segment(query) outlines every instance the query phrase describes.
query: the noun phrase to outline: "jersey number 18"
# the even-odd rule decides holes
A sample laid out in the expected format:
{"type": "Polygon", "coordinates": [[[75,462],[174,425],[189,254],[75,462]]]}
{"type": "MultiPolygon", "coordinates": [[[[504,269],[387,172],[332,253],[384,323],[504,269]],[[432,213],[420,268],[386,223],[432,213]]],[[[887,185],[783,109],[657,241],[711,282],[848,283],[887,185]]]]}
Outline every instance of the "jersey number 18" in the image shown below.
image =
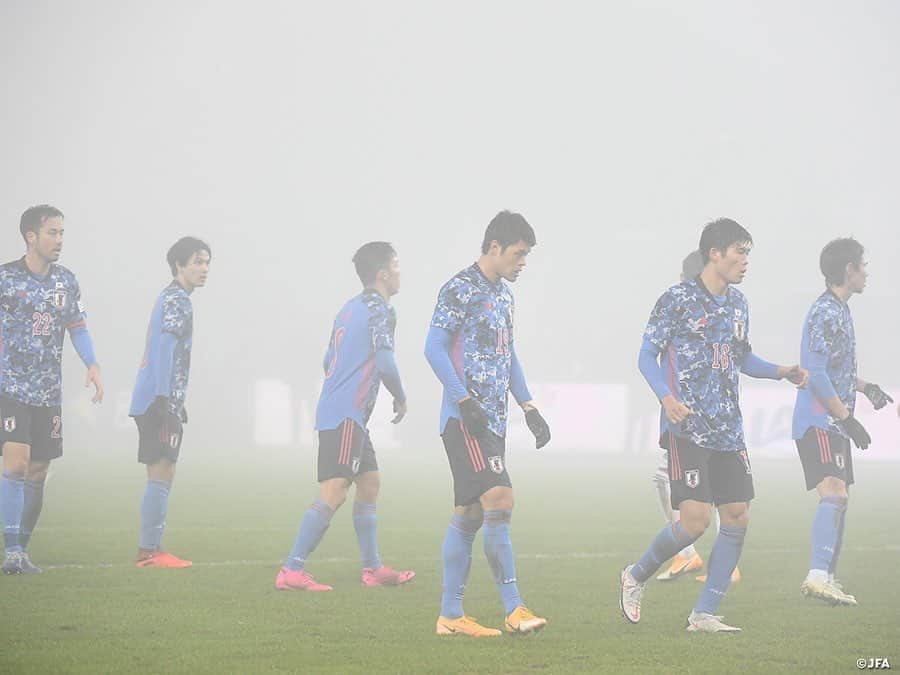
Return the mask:
{"type": "Polygon", "coordinates": [[[730,345],[727,343],[713,343],[713,357],[712,368],[715,369],[728,370],[730,365],[731,355],[730,345]]]}

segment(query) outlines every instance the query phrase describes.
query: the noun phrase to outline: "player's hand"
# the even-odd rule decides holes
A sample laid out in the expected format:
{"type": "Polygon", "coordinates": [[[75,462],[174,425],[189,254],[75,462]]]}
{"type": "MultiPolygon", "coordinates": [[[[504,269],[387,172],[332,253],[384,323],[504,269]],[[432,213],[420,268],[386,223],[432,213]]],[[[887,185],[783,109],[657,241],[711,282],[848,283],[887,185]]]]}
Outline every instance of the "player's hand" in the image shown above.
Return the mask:
{"type": "Polygon", "coordinates": [[[95,390],[94,396],[91,399],[93,403],[98,403],[102,402],[104,395],[104,390],[99,364],[93,364],[88,368],[86,377],[85,386],[87,388],[93,385],[95,390]]]}
{"type": "Polygon", "coordinates": [[[865,451],[871,443],[871,438],[869,434],[860,422],[851,414],[845,418],[837,422],[850,437],[858,448],[865,451]]]}
{"type": "Polygon", "coordinates": [[[797,365],[790,366],[781,366],[779,376],[789,381],[800,389],[806,388],[809,377],[809,371],[797,365]]]}
{"type": "Polygon", "coordinates": [[[879,385],[872,383],[867,383],[863,390],[864,395],[870,400],[875,410],[879,410],[888,404],[894,402],[890,395],[883,391],[879,385]]]}
{"type": "Polygon", "coordinates": [[[182,407],[181,411],[179,415],[179,419],[182,424],[187,424],[188,422],[188,413],[186,409],[186,407],[182,407]]]}
{"type": "Polygon", "coordinates": [[[464,426],[471,435],[476,436],[485,432],[488,427],[488,419],[484,410],[476,400],[470,397],[467,397],[459,402],[460,412],[464,426]]]}
{"type": "Polygon", "coordinates": [[[551,435],[549,426],[536,407],[531,407],[525,411],[525,419],[528,427],[535,437],[536,441],[536,448],[540,449],[546,445],[551,439],[551,435]]]}
{"type": "Polygon", "coordinates": [[[145,412],[147,418],[156,424],[161,425],[166,422],[169,415],[169,398],[162,396],[157,396],[145,412]]]}
{"type": "Polygon", "coordinates": [[[688,417],[694,412],[671,394],[661,400],[667,419],[674,424],[680,424],[688,417]]]}
{"type": "Polygon", "coordinates": [[[405,416],[407,412],[407,401],[405,400],[401,401],[395,398],[393,401],[393,411],[395,414],[391,421],[392,424],[398,424],[405,416]]]}

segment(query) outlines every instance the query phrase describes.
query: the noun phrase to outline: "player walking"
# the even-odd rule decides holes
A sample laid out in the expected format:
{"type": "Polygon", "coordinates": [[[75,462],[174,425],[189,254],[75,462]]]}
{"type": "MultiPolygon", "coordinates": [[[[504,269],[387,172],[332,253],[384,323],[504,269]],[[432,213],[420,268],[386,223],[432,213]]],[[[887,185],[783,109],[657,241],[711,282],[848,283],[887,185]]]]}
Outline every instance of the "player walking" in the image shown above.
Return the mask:
{"type": "Polygon", "coordinates": [[[400,271],[398,258],[392,246],[385,242],[370,242],[361,247],[352,259],[364,290],[345,304],[335,319],[323,365],[325,378],[316,413],[316,425],[319,435],[318,471],[319,495],[304,515],[292,551],[276,579],[276,589],[283,590],[329,591],[333,587],[319,583],[304,570],[306,562],[324,535],[334,514],[346,499],[352,482],[356,484],[353,520],[362,559],[361,583],[365,586],[395,586],[409,582],[416,574],[412,571],[398,571],[382,564],[378,551],[376,505],[380,482],[377,460],[367,427],[382,381],[393,397],[394,423],[399,423],[407,412],[407,402],[394,355],[396,313],[389,300],[400,289],[400,271]]]}
{"type": "Polygon", "coordinates": [[[643,556],[621,572],[620,610],[629,622],[636,623],[641,619],[641,601],[646,582],[665,561],[700,537],[710,524],[712,504],[718,507],[722,524],[710,556],[707,581],[688,620],[688,632],[736,632],[741,629],[725,624],[715,613],[727,589],[740,556],[749,519],[749,503],[754,495],[751,467],[743,434],[743,425],[739,402],[739,378],[741,372],[755,378],[786,379],[801,387],[806,385],[807,373],[798,366],[776,366],[757,357],[750,348],[748,301],[734,286],[744,280],[753,237],[734,220],[720,219],[705,226],[698,246],[705,265],[701,274],[667,290],[657,302],[646,328],[639,361],[640,369],[662,404],[660,444],[667,450],[672,509],[679,508],[681,519],[663,529],[643,556]],[[664,368],[657,360],[662,353],[664,368]]]}
{"type": "Polygon", "coordinates": [[[440,427],[453,478],[456,507],[443,544],[443,592],[436,634],[496,637],[502,632],[482,626],[464,614],[462,601],[470,566],[474,536],[483,525],[484,549],[504,605],[506,632],[517,634],[535,632],[546,626],[546,619],[534,615],[523,603],[518,588],[510,532],[513,492],[505,460],[505,445],[509,390],[525,413],[526,421],[541,449],[550,439],[550,429],[534,405],[515,351],[513,336],[514,300],[507,282],[515,282],[526,265],[526,258],[536,241],[532,228],[520,214],[502,211],[488,225],[482,245],[482,254],[476,263],[458,273],[441,288],[426,343],[425,355],[444,388],[440,427]]]}

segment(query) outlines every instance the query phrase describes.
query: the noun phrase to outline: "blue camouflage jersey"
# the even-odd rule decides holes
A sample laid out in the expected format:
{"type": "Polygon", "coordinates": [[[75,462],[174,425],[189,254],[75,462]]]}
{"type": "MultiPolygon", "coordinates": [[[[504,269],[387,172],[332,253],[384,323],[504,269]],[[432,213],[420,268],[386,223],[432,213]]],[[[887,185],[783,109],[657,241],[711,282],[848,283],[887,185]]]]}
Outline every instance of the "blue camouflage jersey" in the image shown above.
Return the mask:
{"type": "Polygon", "coordinates": [[[659,299],[650,316],[644,337],[661,350],[661,364],[672,394],[694,412],[679,425],[673,425],[661,411],[661,436],[667,432],[690,440],[698,446],[719,451],[745,451],[742,416],[739,404],[739,378],[741,366],[751,351],[749,339],[749,310],[745,295],[730,285],[725,296],[715,297],[697,278],[687,280],[667,290],[659,299]]]}
{"type": "Polygon", "coordinates": [[[179,416],[183,416],[190,369],[193,327],[193,315],[192,304],[188,293],[174,280],[159,295],[153,308],[147,331],[144,351],[133,392],[129,415],[135,416],[144,414],[157,396],[167,397],[169,401],[169,412],[179,416]]]}
{"type": "Polygon", "coordinates": [[[0,266],[0,394],[24,404],[45,407],[61,405],[62,391],[61,363],[65,331],[85,325],[86,315],[80,296],[80,289],[75,276],[69,269],[57,264],[51,264],[46,276],[41,277],[29,271],[24,258],[0,266]]]}
{"type": "MultiPolygon", "coordinates": [[[[495,283],[488,280],[476,263],[458,273],[441,288],[430,325],[449,331],[453,335],[450,356],[457,374],[469,395],[481,405],[488,417],[488,428],[500,437],[505,437],[507,422],[513,336],[514,297],[509,286],[502,278],[495,283]]],[[[452,400],[445,389],[443,397],[440,422],[441,434],[450,418],[460,419],[458,401],[452,400]]]]}
{"type": "Polygon", "coordinates": [[[827,411],[823,401],[836,394],[853,415],[855,409],[857,376],[855,329],[849,306],[830,291],[826,291],[813,304],[806,317],[801,340],[801,366],[810,370],[810,387],[798,390],[794,411],[792,437],[800,440],[810,427],[831,431],[846,438],[847,434],[827,411]],[[829,382],[825,383],[825,391],[820,388],[816,365],[825,365],[824,374],[829,382]]]}
{"type": "Polygon", "coordinates": [[[382,379],[376,366],[376,353],[381,350],[393,351],[397,318],[394,308],[375,290],[367,289],[343,306],[335,319],[324,360],[325,378],[316,411],[316,430],[336,429],[345,419],[352,419],[365,429],[374,408],[382,379]]]}

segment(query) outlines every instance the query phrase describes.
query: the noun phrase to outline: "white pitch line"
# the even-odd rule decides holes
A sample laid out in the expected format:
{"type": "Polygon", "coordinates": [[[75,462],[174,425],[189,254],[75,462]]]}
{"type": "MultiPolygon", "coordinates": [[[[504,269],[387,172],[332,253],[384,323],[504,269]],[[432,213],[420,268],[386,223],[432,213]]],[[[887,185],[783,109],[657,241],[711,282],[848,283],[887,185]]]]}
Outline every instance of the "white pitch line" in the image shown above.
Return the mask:
{"type": "MultiPolygon", "coordinates": [[[[583,552],[561,553],[533,553],[517,554],[515,559],[526,560],[566,560],[622,558],[627,560],[629,556],[634,556],[635,552],[583,552]]],[[[194,562],[193,567],[230,567],[257,566],[276,567],[282,564],[283,560],[239,559],[235,560],[194,562]]],[[[135,563],[98,563],[96,564],[72,564],[44,565],[42,569],[51,570],[78,569],[108,569],[132,567],[135,563]]],[[[873,553],[900,552],[900,545],[847,547],[843,550],[858,553],[873,553]]],[[[743,555],[750,554],[774,555],[781,554],[803,554],[807,549],[786,548],[778,549],[746,549],[743,555]]],[[[335,564],[358,563],[358,558],[336,557],[314,558],[315,563],[335,564]]],[[[438,563],[443,560],[437,556],[406,558],[410,562],[438,563]]]]}

